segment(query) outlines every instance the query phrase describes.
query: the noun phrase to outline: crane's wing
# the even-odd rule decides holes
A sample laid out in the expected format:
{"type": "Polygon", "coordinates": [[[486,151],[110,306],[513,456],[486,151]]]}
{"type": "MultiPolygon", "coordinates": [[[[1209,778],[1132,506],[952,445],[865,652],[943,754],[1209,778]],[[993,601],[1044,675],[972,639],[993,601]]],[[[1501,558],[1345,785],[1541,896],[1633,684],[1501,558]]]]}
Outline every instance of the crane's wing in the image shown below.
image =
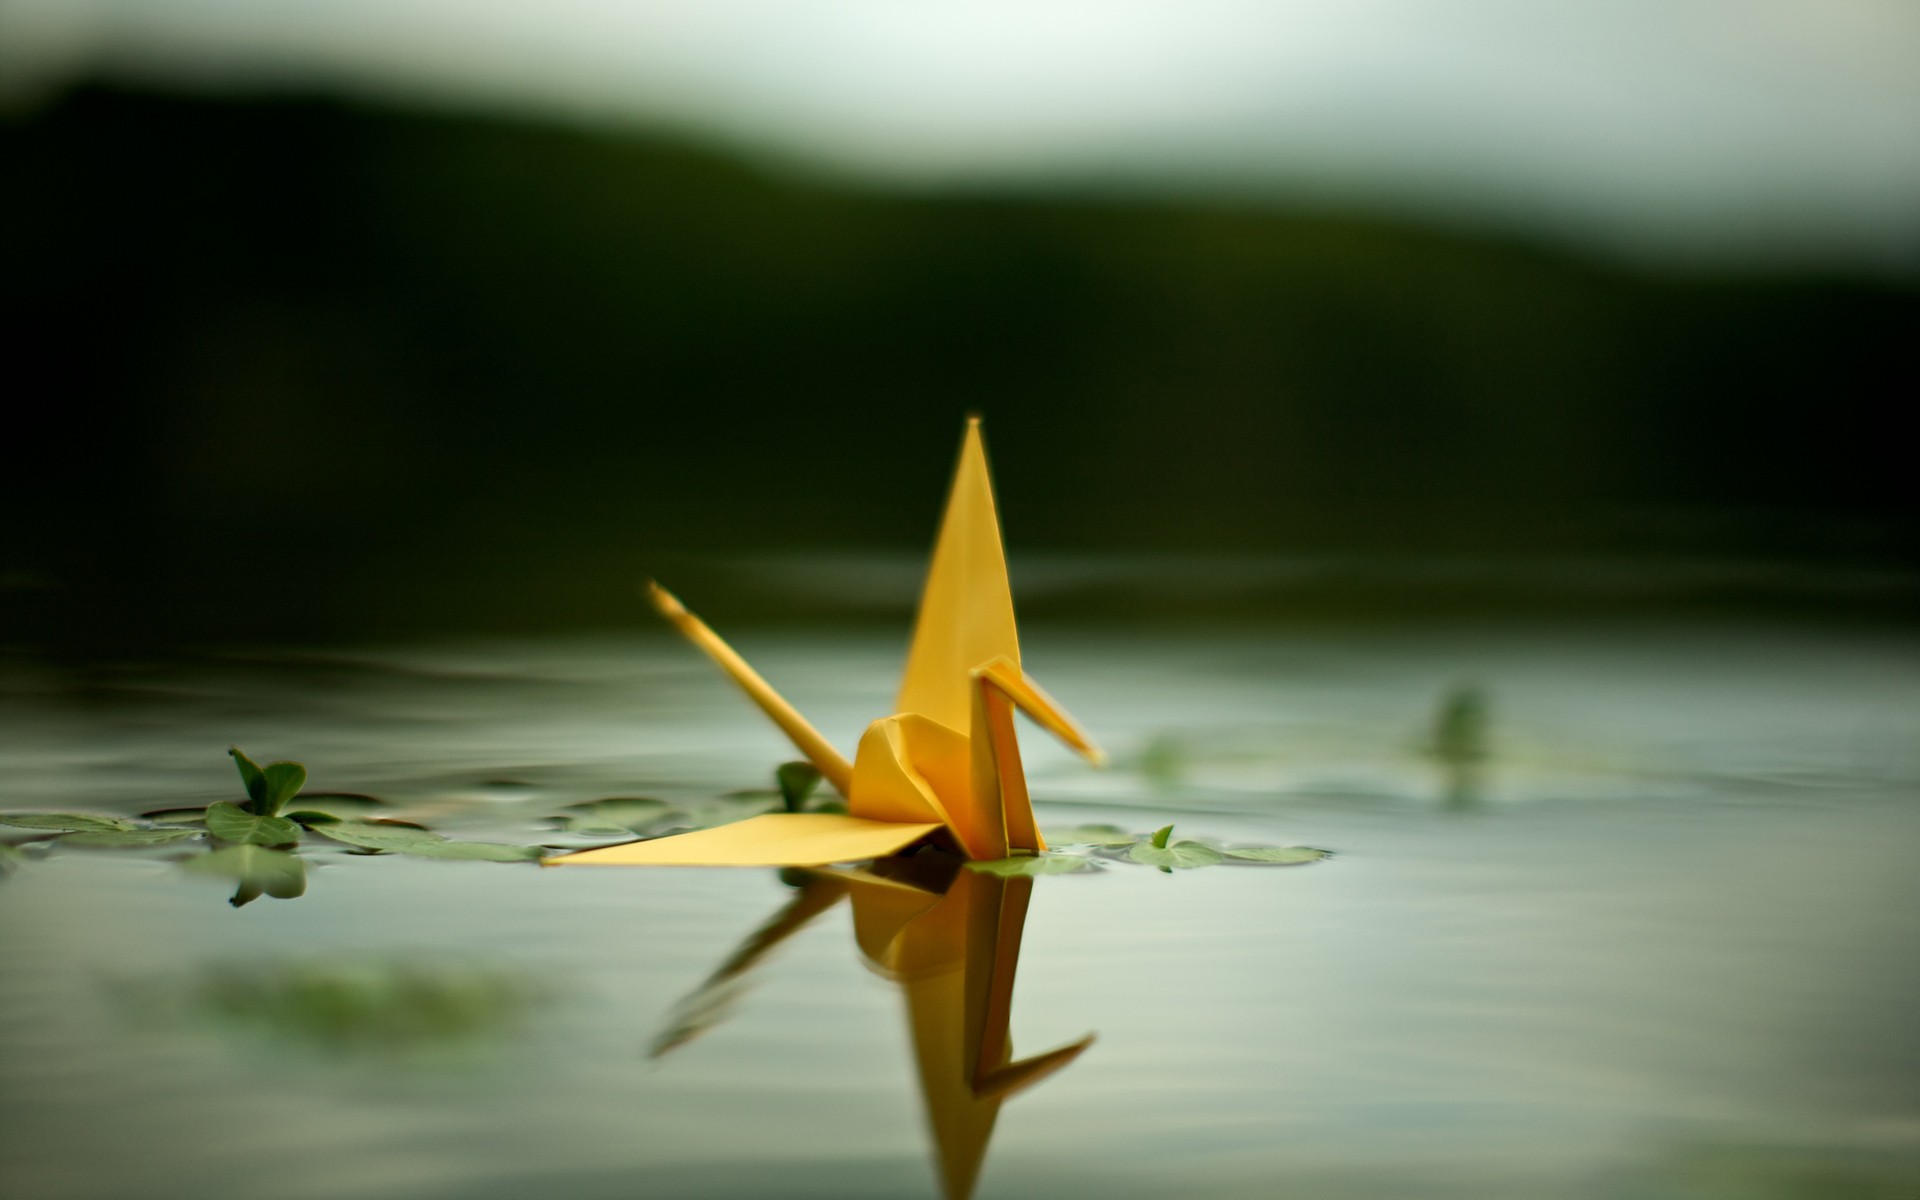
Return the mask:
{"type": "Polygon", "coordinates": [[[813,866],[869,860],[897,853],[944,827],[939,823],[895,823],[827,813],[771,813],[704,830],[583,851],[546,859],[544,865],[774,866],[813,866]]]}
{"type": "Polygon", "coordinates": [[[648,597],[658,611],[690,641],[700,648],[764,711],[842,796],[850,794],[852,767],[842,755],[719,636],[657,582],[648,583],[648,597]]]}

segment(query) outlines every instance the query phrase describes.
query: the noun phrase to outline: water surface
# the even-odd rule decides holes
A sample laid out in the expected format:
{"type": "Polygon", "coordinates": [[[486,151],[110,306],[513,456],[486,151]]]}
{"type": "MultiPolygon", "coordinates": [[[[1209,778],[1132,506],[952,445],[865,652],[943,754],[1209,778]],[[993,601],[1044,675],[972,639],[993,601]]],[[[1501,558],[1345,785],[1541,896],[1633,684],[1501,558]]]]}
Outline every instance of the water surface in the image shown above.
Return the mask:
{"type": "MultiPolygon", "coordinates": [[[[1920,871],[1920,638],[1873,628],[1636,623],[1291,629],[1028,628],[1026,665],[1115,755],[1097,774],[1029,729],[1022,736],[1042,825],[1093,822],[1336,851],[1312,867],[1162,873],[1130,864],[1032,882],[1008,1027],[1018,1059],[1097,1036],[1084,1053],[1003,1104],[984,1147],[977,1196],[1882,1197],[1920,1192],[1920,871]],[[1487,714],[1463,754],[1434,744],[1440,711],[1466,694],[1487,714]]],[[[16,1197],[935,1196],[943,1187],[909,985],[879,969],[847,903],[829,907],[696,1004],[696,1035],[653,1057],[703,983],[805,888],[768,870],[573,870],[353,855],[309,840],[306,894],[229,907],[228,887],[183,873],[172,851],[55,851],[0,884],[0,1177],[16,1197]],[[457,1029],[418,1037],[415,1010],[457,1029]]],[[[13,664],[4,675],[0,808],[131,813],[238,797],[225,746],[306,762],[315,790],[370,793],[456,837],[568,844],[543,818],[570,803],[627,794],[694,806],[736,789],[763,788],[787,749],[697,655],[661,634],[224,656],[71,675],[13,664]]],[[[860,628],[741,632],[740,649],[841,743],[889,707],[901,631],[860,628]]]]}

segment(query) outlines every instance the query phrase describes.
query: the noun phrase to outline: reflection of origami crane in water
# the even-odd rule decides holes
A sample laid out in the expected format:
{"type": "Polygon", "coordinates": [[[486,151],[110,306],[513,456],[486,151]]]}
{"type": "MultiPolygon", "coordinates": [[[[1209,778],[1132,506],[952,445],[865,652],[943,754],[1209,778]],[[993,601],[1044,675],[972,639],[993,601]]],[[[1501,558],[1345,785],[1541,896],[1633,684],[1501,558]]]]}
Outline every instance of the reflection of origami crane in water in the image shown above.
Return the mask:
{"type": "Polygon", "coordinates": [[[1008,1031],[1013,984],[1032,879],[999,877],[962,869],[946,854],[887,860],[871,870],[810,870],[792,901],[755,933],[694,993],[679,1005],[672,1026],[654,1043],[655,1059],[699,1037],[717,1023],[748,972],[779,944],[850,895],[857,943],[871,968],[900,985],[906,997],[921,1086],[944,1189],[949,1200],[966,1200],[981,1169],[1001,1103],[1015,1092],[1034,1085],[1072,1062],[1093,1041],[1093,1035],[1033,1058],[1014,1062],[1008,1031]]]}
{"type": "Polygon", "coordinates": [[[970,421],[921,603],[896,713],[870,724],[851,765],[714,632],[656,585],[651,593],[658,609],[738,683],[848,801],[847,814],[768,814],[709,830],[587,851],[548,860],[557,865],[604,864],[808,866],[888,856],[943,831],[968,858],[988,860],[1045,849],[1033,815],[1011,718],[1017,707],[1093,762],[1102,755],[1062,710],[1021,671],[1014,613],[993,493],[977,419],[970,421]]]}

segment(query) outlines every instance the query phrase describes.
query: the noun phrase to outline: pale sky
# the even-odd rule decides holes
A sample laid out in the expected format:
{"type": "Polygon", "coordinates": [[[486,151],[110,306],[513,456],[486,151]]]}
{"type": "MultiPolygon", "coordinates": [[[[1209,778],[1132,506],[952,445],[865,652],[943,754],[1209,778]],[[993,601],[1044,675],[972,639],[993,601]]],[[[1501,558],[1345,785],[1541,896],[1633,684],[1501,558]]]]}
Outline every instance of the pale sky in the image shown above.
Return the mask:
{"type": "Polygon", "coordinates": [[[1829,262],[1916,275],[1920,260],[1920,0],[1168,0],[1018,0],[0,0],[0,89],[27,97],[104,69],[193,83],[315,86],[440,105],[523,110],[707,135],[734,147],[893,185],[995,189],[1100,185],[1134,192],[1356,203],[1388,211],[1523,229],[1644,257],[1829,262]]]}

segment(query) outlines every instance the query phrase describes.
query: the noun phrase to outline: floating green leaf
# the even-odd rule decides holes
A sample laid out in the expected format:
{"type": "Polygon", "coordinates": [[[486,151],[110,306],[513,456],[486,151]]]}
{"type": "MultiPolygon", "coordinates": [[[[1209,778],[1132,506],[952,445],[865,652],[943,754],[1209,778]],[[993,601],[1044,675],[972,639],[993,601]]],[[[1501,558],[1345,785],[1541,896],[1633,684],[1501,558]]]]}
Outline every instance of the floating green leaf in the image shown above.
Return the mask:
{"type": "Polygon", "coordinates": [[[340,822],[341,818],[330,813],[307,810],[301,810],[284,814],[285,819],[296,823],[304,827],[310,828],[316,825],[336,824],[340,822]]]}
{"type": "Polygon", "coordinates": [[[1096,870],[1095,864],[1084,856],[1068,854],[1044,853],[1043,854],[1015,856],[998,860],[969,862],[965,865],[971,870],[1003,877],[1048,875],[1096,870]]]}
{"type": "Polygon", "coordinates": [[[1165,844],[1164,838],[1170,826],[1156,834],[1157,841],[1137,843],[1128,849],[1128,856],[1132,861],[1166,870],[1195,868],[1219,864],[1223,861],[1223,852],[1199,842],[1187,841],[1165,844]]]}
{"type": "Polygon", "coordinates": [[[499,862],[518,862],[538,860],[544,853],[543,848],[536,846],[523,846],[481,842],[442,840],[435,842],[421,843],[400,852],[419,857],[453,860],[499,862]]]}
{"type": "Polygon", "coordinates": [[[70,813],[0,813],[0,824],[21,828],[62,832],[97,831],[130,831],[138,828],[134,823],[119,818],[70,813]]]}
{"type": "Polygon", "coordinates": [[[93,848],[128,848],[169,844],[199,836],[202,831],[194,828],[161,828],[81,831],[68,834],[59,839],[59,845],[93,848]]]}
{"type": "Polygon", "coordinates": [[[211,835],[224,842],[271,846],[287,845],[299,841],[302,831],[298,825],[284,818],[253,813],[227,802],[217,802],[206,809],[206,828],[211,835]]]}
{"type": "Polygon", "coordinates": [[[1050,829],[1042,831],[1048,845],[1085,845],[1110,847],[1130,845],[1139,840],[1139,835],[1129,833],[1118,826],[1107,824],[1087,824],[1059,829],[1050,829]]]}
{"type": "Polygon", "coordinates": [[[304,894],[306,883],[306,864],[294,854],[253,844],[227,846],[189,859],[181,865],[193,874],[216,876],[236,880],[240,885],[232,901],[236,908],[263,894],[284,899],[295,898],[304,894]]]}
{"type": "Polygon", "coordinates": [[[811,764],[803,761],[785,762],[776,768],[775,776],[786,812],[794,813],[803,812],[808,799],[822,780],[821,772],[811,764]]]}
{"type": "Polygon", "coordinates": [[[1294,865],[1312,862],[1330,857],[1330,852],[1304,846],[1278,847],[1251,846],[1247,847],[1227,847],[1221,851],[1228,859],[1274,865],[1294,865]]]}
{"type": "Polygon", "coordinates": [[[628,837],[635,833],[645,832],[680,811],[663,801],[644,797],[614,797],[601,800],[571,805],[550,818],[563,832],[583,836],[628,837]]]}
{"type": "Polygon", "coordinates": [[[432,831],[404,825],[357,822],[342,822],[321,827],[315,831],[329,839],[362,848],[431,858],[505,862],[532,861],[544,854],[542,848],[475,842],[453,842],[432,831]]]}
{"type": "Polygon", "coordinates": [[[379,851],[403,852],[423,842],[444,841],[441,836],[425,829],[409,825],[347,821],[315,830],[329,839],[361,848],[379,851]]]}
{"type": "Polygon", "coordinates": [[[782,799],[775,793],[736,793],[687,805],[681,814],[685,824],[692,828],[706,828],[781,809],[782,799]]]}
{"type": "Polygon", "coordinates": [[[1155,831],[1151,838],[1151,845],[1155,848],[1166,848],[1174,825],[1168,824],[1155,831]]]}
{"type": "MultiPolygon", "coordinates": [[[[321,814],[338,819],[349,819],[377,812],[387,807],[386,802],[372,796],[355,793],[324,793],[304,792],[298,796],[301,811],[310,814],[321,814]]],[[[292,819],[292,814],[282,812],[287,816],[292,819]]]]}

